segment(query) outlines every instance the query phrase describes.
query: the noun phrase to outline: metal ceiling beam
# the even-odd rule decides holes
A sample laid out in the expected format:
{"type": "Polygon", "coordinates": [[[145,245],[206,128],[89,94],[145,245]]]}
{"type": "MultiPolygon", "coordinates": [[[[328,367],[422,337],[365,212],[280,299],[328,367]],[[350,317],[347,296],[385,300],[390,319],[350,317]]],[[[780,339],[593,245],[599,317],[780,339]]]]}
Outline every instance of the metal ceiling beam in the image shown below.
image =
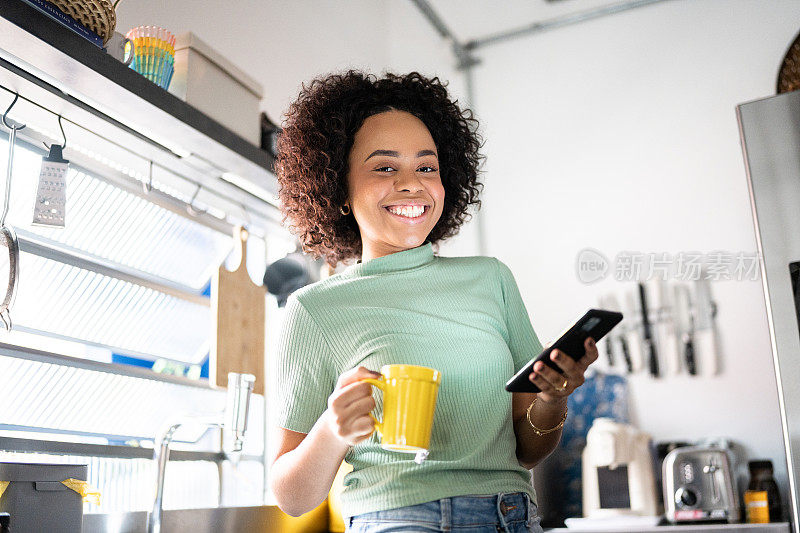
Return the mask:
{"type": "Polygon", "coordinates": [[[423,15],[433,26],[440,35],[451,42],[453,52],[458,61],[457,69],[462,70],[468,69],[479,63],[479,60],[472,55],[465,45],[461,43],[436,12],[427,0],[411,0],[417,7],[423,15]]]}
{"type": "Polygon", "coordinates": [[[476,49],[532,34],[538,33],[608,16],[633,9],[669,0],[634,0],[566,15],[548,20],[533,23],[519,28],[493,34],[480,38],[471,40],[463,45],[468,52],[476,49]]]}
{"type": "MultiPolygon", "coordinates": [[[[466,107],[474,109],[475,100],[474,95],[474,74],[473,67],[481,62],[461,43],[436,12],[427,0],[411,0],[425,17],[432,25],[440,36],[449,40],[454,54],[457,60],[457,69],[464,72],[466,91],[466,107]]],[[[478,245],[478,253],[482,255],[486,254],[485,232],[482,215],[479,211],[474,213],[478,245]]]]}

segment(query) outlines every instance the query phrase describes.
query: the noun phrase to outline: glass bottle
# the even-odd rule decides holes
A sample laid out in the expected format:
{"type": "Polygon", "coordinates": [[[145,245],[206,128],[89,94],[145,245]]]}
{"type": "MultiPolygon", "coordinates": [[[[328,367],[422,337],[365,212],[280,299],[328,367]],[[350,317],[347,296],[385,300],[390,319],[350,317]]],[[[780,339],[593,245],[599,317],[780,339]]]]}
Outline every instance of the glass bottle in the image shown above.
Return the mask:
{"type": "Polygon", "coordinates": [[[746,513],[748,523],[760,523],[779,522],[782,517],[782,509],[780,497],[777,485],[773,477],[773,466],[770,460],[758,460],[748,462],[750,473],[750,482],[744,496],[746,513]]]}

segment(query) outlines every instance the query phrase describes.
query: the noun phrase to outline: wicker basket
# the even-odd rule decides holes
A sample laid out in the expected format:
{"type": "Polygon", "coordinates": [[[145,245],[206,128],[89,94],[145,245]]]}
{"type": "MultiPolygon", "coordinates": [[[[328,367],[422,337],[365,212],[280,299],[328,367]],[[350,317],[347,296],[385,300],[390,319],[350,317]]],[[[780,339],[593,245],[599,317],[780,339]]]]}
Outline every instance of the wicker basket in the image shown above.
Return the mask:
{"type": "Polygon", "coordinates": [[[98,35],[103,39],[103,44],[107,43],[113,34],[116,26],[116,15],[114,6],[110,0],[46,0],[87,28],[98,35]]]}
{"type": "Polygon", "coordinates": [[[800,89],[800,35],[799,33],[789,48],[783,61],[779,73],[777,87],[778,94],[793,91],[800,89]]]}

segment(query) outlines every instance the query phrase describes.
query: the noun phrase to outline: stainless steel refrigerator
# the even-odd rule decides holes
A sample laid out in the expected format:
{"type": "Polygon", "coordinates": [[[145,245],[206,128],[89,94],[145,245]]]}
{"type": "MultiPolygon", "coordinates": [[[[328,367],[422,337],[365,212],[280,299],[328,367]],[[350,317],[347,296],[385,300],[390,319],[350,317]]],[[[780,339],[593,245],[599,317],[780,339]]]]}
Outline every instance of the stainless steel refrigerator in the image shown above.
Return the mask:
{"type": "Polygon", "coordinates": [[[739,105],[737,111],[759,253],[761,257],[760,263],[779,397],[789,479],[789,501],[783,501],[785,507],[788,503],[793,532],[800,533],[798,489],[800,482],[800,90],[739,105]]]}

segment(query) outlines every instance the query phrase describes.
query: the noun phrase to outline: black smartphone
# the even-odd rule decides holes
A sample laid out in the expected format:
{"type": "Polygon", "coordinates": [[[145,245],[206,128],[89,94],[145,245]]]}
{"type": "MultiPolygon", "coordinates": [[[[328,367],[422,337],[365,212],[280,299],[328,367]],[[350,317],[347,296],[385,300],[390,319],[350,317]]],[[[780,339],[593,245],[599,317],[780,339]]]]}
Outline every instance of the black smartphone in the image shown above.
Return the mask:
{"type": "Polygon", "coordinates": [[[560,373],[561,371],[557,364],[550,359],[550,353],[556,348],[576,360],[581,359],[586,353],[584,343],[589,336],[597,342],[622,320],[623,315],[618,312],[599,309],[590,309],[554,343],[546,348],[534,359],[513,376],[505,385],[505,389],[510,392],[524,392],[537,393],[541,390],[529,380],[529,376],[533,371],[534,364],[539,360],[560,373]]]}

